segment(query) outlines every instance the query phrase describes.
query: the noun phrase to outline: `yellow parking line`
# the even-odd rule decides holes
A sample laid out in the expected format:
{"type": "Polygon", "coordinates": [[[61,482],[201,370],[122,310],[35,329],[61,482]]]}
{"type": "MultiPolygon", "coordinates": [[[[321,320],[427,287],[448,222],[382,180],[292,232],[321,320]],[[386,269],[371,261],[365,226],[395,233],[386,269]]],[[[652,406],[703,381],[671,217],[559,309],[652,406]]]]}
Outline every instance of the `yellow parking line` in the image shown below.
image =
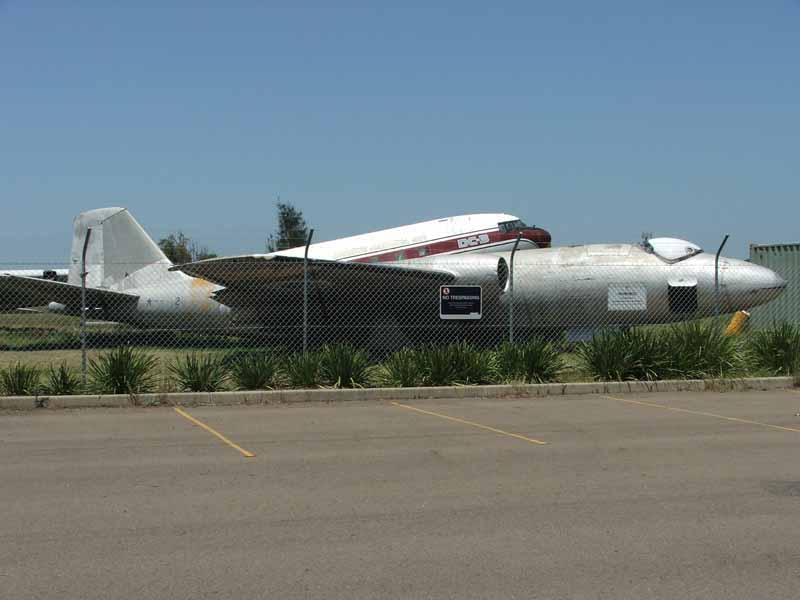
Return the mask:
{"type": "Polygon", "coordinates": [[[234,443],[226,437],[180,408],[174,406],[174,411],[194,424],[210,433],[228,445],[240,452],[244,456],[248,458],[256,457],[256,455],[246,450],[234,443]]]}
{"type": "Polygon", "coordinates": [[[604,395],[605,398],[621,402],[638,405],[663,409],[671,411],[691,414],[696,415],[712,417],[728,421],[761,426],[763,427],[785,431],[800,433],[800,429],[786,427],[745,419],[727,416],[709,412],[697,411],[675,407],[666,406],[655,403],[646,402],[638,400],[620,398],[612,396],[604,395]]]}
{"type": "Polygon", "coordinates": [[[549,443],[542,441],[491,427],[470,421],[432,411],[425,410],[396,402],[391,402],[392,405],[431,416],[434,416],[489,431],[502,435],[522,440],[535,445],[546,445],[549,443]]]}

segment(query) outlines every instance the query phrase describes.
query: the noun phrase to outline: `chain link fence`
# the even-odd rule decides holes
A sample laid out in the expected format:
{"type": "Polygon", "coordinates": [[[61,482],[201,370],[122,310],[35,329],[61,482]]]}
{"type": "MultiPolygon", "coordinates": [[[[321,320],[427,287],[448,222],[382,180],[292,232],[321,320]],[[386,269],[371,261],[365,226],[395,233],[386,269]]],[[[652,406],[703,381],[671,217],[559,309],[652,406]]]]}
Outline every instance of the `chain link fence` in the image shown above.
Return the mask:
{"type": "Polygon", "coordinates": [[[661,327],[684,321],[717,318],[725,328],[735,319],[731,331],[768,327],[778,322],[800,323],[799,270],[772,264],[772,271],[744,261],[715,260],[713,255],[700,254],[682,262],[669,263],[647,254],[636,260],[637,245],[596,247],[594,256],[584,247],[563,249],[557,261],[551,251],[527,250],[516,253],[453,255],[393,263],[338,262],[244,258],[205,263],[200,276],[184,273],[163,262],[152,264],[122,261],[80,264],[0,264],[0,345],[0,367],[19,361],[46,365],[64,361],[80,368],[84,351],[89,354],[124,345],[140,347],[169,356],[185,352],[268,348],[288,353],[315,349],[327,344],[348,344],[363,349],[376,361],[401,348],[464,342],[487,349],[509,340],[522,341],[535,337],[574,343],[589,339],[599,330],[636,326],[661,327]],[[745,310],[759,317],[746,324],[745,310]]]}

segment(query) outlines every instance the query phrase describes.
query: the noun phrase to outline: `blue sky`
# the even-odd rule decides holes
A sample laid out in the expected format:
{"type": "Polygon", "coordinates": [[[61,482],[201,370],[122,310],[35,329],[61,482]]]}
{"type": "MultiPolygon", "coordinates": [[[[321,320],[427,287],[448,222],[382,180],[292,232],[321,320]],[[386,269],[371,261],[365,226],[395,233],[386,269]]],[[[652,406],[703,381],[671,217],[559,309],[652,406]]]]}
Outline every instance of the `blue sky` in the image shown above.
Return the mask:
{"type": "Polygon", "coordinates": [[[509,212],[550,230],[557,244],[638,240],[642,231],[685,237],[709,248],[730,232],[729,254],[746,256],[748,243],[800,242],[800,1],[590,1],[389,3],[212,1],[0,1],[0,261],[64,260],[68,251],[71,218],[85,208],[126,205],[155,238],[178,228],[222,254],[262,251],[265,236],[274,228],[276,195],[301,208],[322,239],[466,212],[509,212]]]}

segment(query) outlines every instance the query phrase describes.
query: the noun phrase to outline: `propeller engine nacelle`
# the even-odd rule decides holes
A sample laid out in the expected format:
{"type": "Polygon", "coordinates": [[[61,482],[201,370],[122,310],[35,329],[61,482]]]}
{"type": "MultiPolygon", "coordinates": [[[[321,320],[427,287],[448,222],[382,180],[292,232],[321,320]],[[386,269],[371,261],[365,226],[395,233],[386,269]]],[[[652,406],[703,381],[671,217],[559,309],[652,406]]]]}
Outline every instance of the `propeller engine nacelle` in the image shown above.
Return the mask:
{"type": "Polygon", "coordinates": [[[468,258],[463,258],[456,255],[448,255],[440,257],[433,257],[428,264],[454,273],[456,278],[453,284],[460,285],[480,285],[484,293],[499,294],[505,292],[508,284],[509,270],[507,259],[501,255],[488,253],[482,254],[471,253],[468,258]]]}

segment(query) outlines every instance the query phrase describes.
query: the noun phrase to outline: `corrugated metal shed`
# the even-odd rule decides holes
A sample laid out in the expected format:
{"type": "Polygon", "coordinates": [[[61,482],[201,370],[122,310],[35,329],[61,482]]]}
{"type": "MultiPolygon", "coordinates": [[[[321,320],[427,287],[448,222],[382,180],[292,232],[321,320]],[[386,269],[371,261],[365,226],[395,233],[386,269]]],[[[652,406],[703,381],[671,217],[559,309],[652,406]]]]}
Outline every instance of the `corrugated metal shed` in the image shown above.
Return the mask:
{"type": "Polygon", "coordinates": [[[751,323],[755,327],[767,327],[776,322],[788,321],[800,325],[800,243],[788,243],[790,244],[750,245],[750,259],[753,263],[772,269],[788,282],[787,288],[778,298],[767,304],[753,309],[751,323]]]}

